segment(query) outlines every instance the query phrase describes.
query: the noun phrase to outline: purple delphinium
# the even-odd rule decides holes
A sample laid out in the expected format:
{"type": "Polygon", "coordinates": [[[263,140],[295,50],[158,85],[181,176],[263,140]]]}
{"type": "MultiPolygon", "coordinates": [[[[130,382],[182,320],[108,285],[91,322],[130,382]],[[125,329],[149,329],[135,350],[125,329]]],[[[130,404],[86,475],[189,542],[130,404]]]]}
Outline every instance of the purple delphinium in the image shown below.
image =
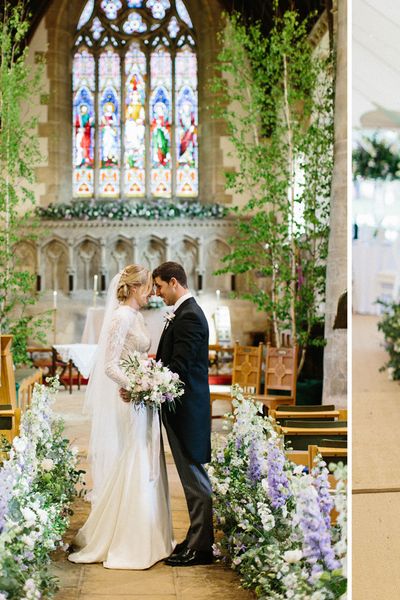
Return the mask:
{"type": "Polygon", "coordinates": [[[247,475],[251,482],[254,483],[261,481],[262,477],[262,471],[261,464],[259,458],[259,453],[256,445],[253,440],[250,445],[249,454],[249,462],[247,471],[247,475]]]}
{"type": "Polygon", "coordinates": [[[297,518],[303,537],[303,554],[307,561],[312,567],[312,577],[322,572],[321,561],[331,571],[340,567],[340,562],[336,559],[334,551],[331,544],[331,538],[330,527],[328,527],[320,507],[317,490],[311,485],[301,486],[296,499],[296,506],[297,518]]]}
{"type": "Polygon", "coordinates": [[[330,493],[330,485],[328,479],[328,471],[323,463],[312,469],[313,480],[313,484],[317,492],[320,509],[328,529],[330,528],[330,513],[334,506],[334,501],[330,493]]]}
{"type": "Polygon", "coordinates": [[[284,471],[285,460],[285,456],[283,452],[279,447],[274,439],[270,439],[268,443],[267,466],[268,496],[271,502],[272,507],[276,509],[280,508],[285,505],[287,500],[291,494],[288,479],[284,471]]]}

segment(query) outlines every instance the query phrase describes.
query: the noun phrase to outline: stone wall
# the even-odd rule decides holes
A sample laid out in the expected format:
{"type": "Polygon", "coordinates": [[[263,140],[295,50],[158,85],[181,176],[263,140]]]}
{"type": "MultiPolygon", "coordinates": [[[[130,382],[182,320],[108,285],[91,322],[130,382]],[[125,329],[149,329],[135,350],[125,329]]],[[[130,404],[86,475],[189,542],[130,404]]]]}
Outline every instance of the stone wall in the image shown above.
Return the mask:
{"type": "Polygon", "coordinates": [[[210,321],[218,302],[215,290],[220,289],[220,301],[231,308],[233,338],[249,344],[254,332],[266,332],[267,320],[264,314],[257,312],[255,306],[247,301],[229,299],[232,289],[243,292],[246,288],[246,279],[240,276],[214,275],[215,271],[222,266],[221,258],[229,252],[227,240],[233,231],[233,223],[229,219],[212,221],[184,220],[157,223],[139,219],[126,222],[86,222],[82,221],[44,222],[47,234],[35,244],[21,243],[15,248],[24,266],[37,275],[37,287],[42,296],[35,308],[36,313],[53,307],[53,291],[57,290],[57,343],[80,342],[87,308],[95,302],[100,306],[104,303],[105,292],[112,277],[128,264],[139,263],[151,270],[166,260],[174,260],[183,264],[188,275],[189,285],[208,315],[210,321]],[[99,296],[94,300],[94,278],[97,274],[99,296]]]}

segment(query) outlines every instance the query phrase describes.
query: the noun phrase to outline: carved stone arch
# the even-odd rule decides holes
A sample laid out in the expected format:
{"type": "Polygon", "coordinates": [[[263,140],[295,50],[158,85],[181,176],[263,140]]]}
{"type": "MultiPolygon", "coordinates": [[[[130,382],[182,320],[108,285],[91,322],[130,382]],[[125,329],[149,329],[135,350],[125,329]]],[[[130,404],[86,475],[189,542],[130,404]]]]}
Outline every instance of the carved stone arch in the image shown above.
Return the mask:
{"type": "Polygon", "coordinates": [[[22,240],[15,245],[13,250],[14,252],[14,269],[17,271],[27,271],[32,274],[37,273],[37,267],[38,263],[37,254],[37,250],[36,246],[33,242],[27,241],[22,240]]]}
{"type": "Polygon", "coordinates": [[[152,271],[159,265],[167,260],[167,244],[166,240],[161,238],[157,236],[152,235],[145,241],[140,251],[140,262],[143,266],[152,271]]]}
{"type": "Polygon", "coordinates": [[[197,241],[189,236],[185,235],[172,247],[171,259],[179,263],[184,267],[188,280],[188,287],[193,290],[197,288],[197,269],[199,261],[198,250],[198,245],[197,241]]]}
{"type": "Polygon", "coordinates": [[[53,236],[51,240],[42,247],[41,252],[41,264],[43,281],[42,279],[42,289],[46,290],[50,289],[63,291],[65,294],[68,290],[67,269],[68,265],[68,247],[65,241],[58,236],[53,236]]]}
{"type": "Polygon", "coordinates": [[[81,240],[76,243],[75,247],[76,281],[76,289],[87,290],[93,289],[93,285],[94,275],[98,275],[100,271],[101,259],[101,255],[100,240],[86,234],[81,240]]]}
{"type": "Polygon", "coordinates": [[[205,289],[211,291],[217,290],[218,289],[222,291],[231,291],[231,279],[229,274],[217,275],[212,274],[217,270],[223,267],[222,258],[230,252],[230,248],[226,241],[218,237],[214,237],[207,242],[205,249],[205,289]]]}
{"type": "Polygon", "coordinates": [[[133,240],[127,236],[126,236],[120,234],[115,236],[109,241],[108,248],[107,263],[109,279],[110,279],[126,266],[134,262],[133,249],[133,240]]]}

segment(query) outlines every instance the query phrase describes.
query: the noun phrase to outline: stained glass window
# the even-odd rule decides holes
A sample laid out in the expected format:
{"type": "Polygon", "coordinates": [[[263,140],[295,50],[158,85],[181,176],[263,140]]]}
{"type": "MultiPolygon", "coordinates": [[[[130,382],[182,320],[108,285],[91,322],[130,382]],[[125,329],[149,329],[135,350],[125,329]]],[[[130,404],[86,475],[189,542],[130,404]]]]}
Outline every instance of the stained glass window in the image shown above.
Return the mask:
{"type": "Polygon", "coordinates": [[[87,0],[79,20],[74,44],[73,73],[73,192],[75,197],[115,198],[144,197],[196,197],[198,193],[198,101],[196,36],[190,16],[183,0],[87,0]]]}

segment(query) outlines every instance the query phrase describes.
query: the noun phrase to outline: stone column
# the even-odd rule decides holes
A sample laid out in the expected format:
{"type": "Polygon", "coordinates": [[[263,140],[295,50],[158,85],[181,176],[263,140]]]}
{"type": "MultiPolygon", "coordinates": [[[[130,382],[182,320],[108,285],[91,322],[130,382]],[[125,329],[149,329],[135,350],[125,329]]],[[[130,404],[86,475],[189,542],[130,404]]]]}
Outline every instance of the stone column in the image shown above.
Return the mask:
{"type": "Polygon", "coordinates": [[[337,54],[335,98],[335,117],[334,165],[331,198],[330,230],[326,288],[325,331],[326,345],[324,355],[323,404],[332,403],[340,407],[345,407],[347,403],[347,329],[333,329],[339,298],[347,288],[347,129],[347,0],[338,0],[334,4],[335,15],[337,24],[336,31],[336,50],[337,54]]]}

